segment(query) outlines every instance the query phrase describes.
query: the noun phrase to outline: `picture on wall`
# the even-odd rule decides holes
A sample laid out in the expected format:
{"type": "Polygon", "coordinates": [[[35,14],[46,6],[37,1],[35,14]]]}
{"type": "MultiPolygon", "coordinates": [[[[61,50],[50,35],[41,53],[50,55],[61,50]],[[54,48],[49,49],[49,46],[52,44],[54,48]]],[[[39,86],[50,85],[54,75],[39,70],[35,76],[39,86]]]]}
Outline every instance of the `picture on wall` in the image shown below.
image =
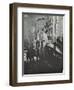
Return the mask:
{"type": "Polygon", "coordinates": [[[20,86],[35,85],[54,84],[72,83],[72,6],[67,6],[51,5],[37,4],[19,3],[13,3],[11,4],[10,5],[10,45],[10,79],[9,81],[11,86],[20,86]]]}

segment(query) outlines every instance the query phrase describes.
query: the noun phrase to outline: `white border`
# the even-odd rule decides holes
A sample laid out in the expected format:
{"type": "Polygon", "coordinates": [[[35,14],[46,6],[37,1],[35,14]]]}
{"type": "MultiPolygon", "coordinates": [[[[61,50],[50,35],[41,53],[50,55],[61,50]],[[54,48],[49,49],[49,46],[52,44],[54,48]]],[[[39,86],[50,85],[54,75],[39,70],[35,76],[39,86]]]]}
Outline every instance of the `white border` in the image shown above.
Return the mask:
{"type": "Polygon", "coordinates": [[[16,44],[18,45],[17,48],[18,46],[17,51],[18,49],[17,54],[17,82],[26,82],[41,81],[48,81],[63,80],[69,80],[69,66],[70,68],[69,63],[69,10],[63,10],[49,9],[44,9],[40,8],[42,9],[32,8],[23,8],[19,7],[17,10],[17,21],[18,19],[17,26],[17,32],[18,30],[17,36],[18,40],[17,38],[18,43],[16,44]],[[64,15],[63,28],[63,35],[64,39],[63,39],[64,44],[63,47],[64,45],[63,60],[64,68],[63,73],[48,74],[45,74],[41,75],[43,74],[31,75],[26,75],[22,76],[22,12],[38,13],[45,13],[60,14],[64,14],[65,16],[64,15]]]}

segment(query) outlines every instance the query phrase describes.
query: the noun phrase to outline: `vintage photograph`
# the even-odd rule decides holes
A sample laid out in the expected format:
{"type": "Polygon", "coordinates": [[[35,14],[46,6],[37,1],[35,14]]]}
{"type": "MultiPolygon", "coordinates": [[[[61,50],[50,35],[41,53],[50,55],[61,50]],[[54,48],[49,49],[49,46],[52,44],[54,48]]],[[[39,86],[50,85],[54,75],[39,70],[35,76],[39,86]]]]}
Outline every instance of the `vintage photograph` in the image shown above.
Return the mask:
{"type": "Polygon", "coordinates": [[[33,74],[50,73],[62,73],[63,71],[63,15],[57,15],[47,14],[43,14],[27,13],[23,13],[22,15],[23,23],[23,27],[22,25],[23,31],[23,38],[22,36],[23,42],[23,51],[24,55],[23,53],[24,60],[23,61],[24,64],[23,69],[24,67],[23,71],[23,74],[33,74]]]}
{"type": "Polygon", "coordinates": [[[9,74],[10,72],[9,79],[9,84],[12,86],[26,86],[31,85],[58,84],[68,83],[72,83],[72,42],[72,6],[53,5],[40,4],[24,3],[13,3],[11,4],[10,5],[10,38],[9,36],[10,42],[10,61],[9,66],[10,64],[9,70],[10,68],[9,74]]]}

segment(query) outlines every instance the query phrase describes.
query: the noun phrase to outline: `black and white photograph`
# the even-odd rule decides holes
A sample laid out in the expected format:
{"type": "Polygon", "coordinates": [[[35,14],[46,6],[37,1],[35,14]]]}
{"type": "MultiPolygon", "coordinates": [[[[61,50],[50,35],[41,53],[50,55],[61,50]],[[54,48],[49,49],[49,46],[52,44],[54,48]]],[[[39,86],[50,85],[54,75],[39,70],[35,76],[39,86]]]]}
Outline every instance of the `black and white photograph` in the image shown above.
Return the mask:
{"type": "Polygon", "coordinates": [[[37,4],[19,3],[12,3],[14,4],[10,4],[10,85],[13,86],[20,86],[35,85],[54,84],[72,83],[72,7],[70,6],[53,5],[37,4]]]}
{"type": "Polygon", "coordinates": [[[64,15],[60,14],[48,14],[32,13],[22,13],[22,53],[23,51],[22,58],[23,60],[22,61],[23,65],[22,63],[23,68],[22,66],[23,75],[28,74],[40,74],[51,73],[49,74],[54,73],[62,73],[63,71],[63,19],[64,15]]]}

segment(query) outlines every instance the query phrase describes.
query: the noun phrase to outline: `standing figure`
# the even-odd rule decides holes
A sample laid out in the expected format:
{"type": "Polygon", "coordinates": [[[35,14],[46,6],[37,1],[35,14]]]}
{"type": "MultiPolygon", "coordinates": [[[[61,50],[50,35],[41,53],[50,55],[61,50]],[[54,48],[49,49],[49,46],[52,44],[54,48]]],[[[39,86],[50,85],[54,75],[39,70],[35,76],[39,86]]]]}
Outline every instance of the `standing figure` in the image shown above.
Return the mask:
{"type": "Polygon", "coordinates": [[[45,32],[42,28],[42,35],[41,46],[42,56],[45,57],[45,46],[47,45],[48,41],[47,33],[45,33],[45,32]]]}
{"type": "Polygon", "coordinates": [[[37,39],[36,46],[36,52],[37,60],[39,60],[39,56],[40,56],[39,52],[40,48],[39,49],[40,45],[40,41],[38,40],[37,39]]]}

